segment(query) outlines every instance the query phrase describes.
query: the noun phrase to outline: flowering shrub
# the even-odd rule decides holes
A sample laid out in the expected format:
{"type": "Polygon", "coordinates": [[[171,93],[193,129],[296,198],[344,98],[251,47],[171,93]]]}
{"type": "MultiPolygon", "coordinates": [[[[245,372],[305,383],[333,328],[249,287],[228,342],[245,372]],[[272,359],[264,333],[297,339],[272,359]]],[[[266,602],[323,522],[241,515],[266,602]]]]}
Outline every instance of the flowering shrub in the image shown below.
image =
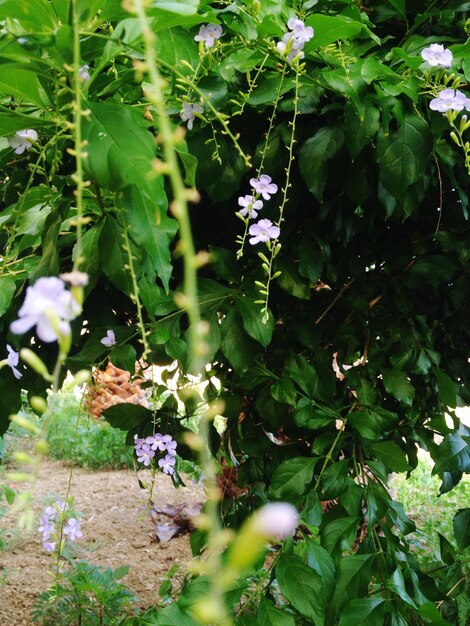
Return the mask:
{"type": "Polygon", "coordinates": [[[395,624],[464,622],[467,609],[462,553],[468,545],[468,508],[455,513],[453,546],[442,538],[442,572],[422,572],[407,537],[415,525],[385,488],[390,472],[410,472],[416,467],[418,445],[430,451],[443,493],[452,489],[469,468],[468,433],[452,411],[469,402],[468,319],[469,272],[468,177],[470,172],[468,10],[465,3],[394,2],[234,0],[233,4],[192,0],[73,3],[72,15],[58,2],[20,0],[0,5],[4,59],[0,89],[2,231],[0,290],[1,336],[6,374],[0,381],[0,427],[5,431],[11,411],[19,409],[21,389],[28,389],[38,407],[48,385],[57,389],[67,368],[77,376],[107,360],[135,375],[135,367],[178,362],[178,385],[185,393],[155,391],[160,399],[152,409],[123,405],[104,411],[108,420],[135,438],[136,463],[178,478],[176,457],[199,461],[208,497],[193,544],[198,557],[179,601],[156,612],[160,623],[216,623],[395,624]],[[256,535],[256,512],[267,502],[294,506],[298,516],[286,531],[256,535]],[[233,501],[223,500],[214,473],[215,460],[236,468],[243,495],[233,501]],[[204,381],[204,407],[192,391],[195,373],[204,381]],[[267,549],[272,550],[265,579],[255,568],[267,549]],[[186,428],[192,416],[198,416],[198,434],[186,428]],[[217,416],[225,418],[223,434],[212,425],[217,416]]]}

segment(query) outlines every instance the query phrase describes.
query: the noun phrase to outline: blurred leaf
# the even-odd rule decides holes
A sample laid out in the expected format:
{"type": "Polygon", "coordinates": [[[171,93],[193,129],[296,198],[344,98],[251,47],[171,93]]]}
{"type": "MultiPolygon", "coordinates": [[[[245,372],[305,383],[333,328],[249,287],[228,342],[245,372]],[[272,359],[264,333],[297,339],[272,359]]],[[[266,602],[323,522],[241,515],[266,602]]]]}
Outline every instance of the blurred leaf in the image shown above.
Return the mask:
{"type": "Polygon", "coordinates": [[[265,598],[263,598],[259,605],[256,623],[260,626],[295,626],[295,621],[293,617],[275,606],[272,602],[265,598]]]}
{"type": "Polygon", "coordinates": [[[465,509],[461,509],[454,515],[453,520],[453,526],[455,539],[460,549],[463,550],[467,548],[470,544],[470,507],[465,509]]]}
{"type": "Polygon", "coordinates": [[[103,414],[107,421],[114,427],[126,431],[133,430],[144,425],[152,423],[153,413],[152,411],[141,406],[129,403],[119,403],[108,408],[103,411],[103,414]]]}

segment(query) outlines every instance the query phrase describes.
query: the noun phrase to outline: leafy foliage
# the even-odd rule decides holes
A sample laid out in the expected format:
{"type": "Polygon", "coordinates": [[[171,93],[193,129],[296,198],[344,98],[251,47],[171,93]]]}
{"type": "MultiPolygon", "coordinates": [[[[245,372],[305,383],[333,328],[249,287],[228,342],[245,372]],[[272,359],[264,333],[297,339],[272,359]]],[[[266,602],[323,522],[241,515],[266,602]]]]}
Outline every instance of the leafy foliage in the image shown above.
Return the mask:
{"type": "MultiPolygon", "coordinates": [[[[210,442],[213,455],[238,466],[238,478],[248,493],[228,506],[223,522],[234,527],[266,498],[291,500],[312,524],[301,528],[296,541],[285,544],[259,609],[261,623],[335,623],[446,624],[446,611],[460,611],[465,579],[458,551],[442,542],[442,559],[450,569],[448,578],[423,574],[410,549],[408,536],[415,526],[385,489],[389,472],[414,470],[419,446],[429,451],[444,494],[469,470],[468,429],[458,423],[454,407],[469,404],[469,247],[467,150],[457,118],[429,110],[429,102],[442,88],[462,89],[469,80],[468,3],[384,0],[378,2],[237,0],[233,4],[190,0],[183,2],[152,2],[149,9],[160,71],[166,80],[166,105],[176,128],[183,103],[201,103],[204,109],[184,138],[179,130],[174,137],[187,182],[194,182],[201,200],[190,208],[196,250],[209,250],[212,261],[200,270],[199,291],[201,311],[209,329],[208,350],[212,364],[207,378],[220,380],[227,428],[210,442]],[[250,178],[268,172],[280,191],[263,209],[263,216],[280,224],[279,245],[251,247],[238,215],[237,195],[250,190],[250,178]],[[305,44],[303,61],[290,64],[276,46],[295,15],[314,28],[315,36],[305,44]],[[451,70],[428,68],[419,53],[434,42],[443,42],[454,53],[451,70]],[[223,35],[211,49],[193,41],[199,23],[221,24],[223,35]],[[336,499],[335,508],[320,512],[320,501],[336,499]],[[335,591],[323,571],[337,573],[335,591]],[[236,259],[236,237],[242,237],[245,246],[236,259]],[[295,587],[286,572],[293,567],[298,574],[295,587]],[[443,417],[450,410],[453,428],[443,417]]],[[[184,281],[170,191],[166,183],[159,123],[138,65],[144,54],[141,22],[111,0],[79,3],[80,55],[92,77],[83,86],[83,132],[86,139],[83,237],[76,237],[75,164],[73,156],[74,89],[70,65],[74,57],[73,26],[60,2],[1,2],[0,16],[8,27],[1,34],[0,128],[5,138],[24,128],[36,128],[40,141],[20,156],[2,142],[1,214],[0,345],[28,345],[8,331],[30,281],[69,270],[78,257],[89,277],[81,322],[77,320],[68,367],[99,366],[109,354],[99,340],[112,328],[122,347],[116,354],[130,369],[134,354],[152,363],[178,362],[184,380],[190,361],[187,321],[178,296],[184,281]]],[[[0,431],[7,429],[9,413],[19,407],[21,388],[43,394],[45,386],[29,368],[19,382],[8,369],[0,386],[0,431]]],[[[192,623],[183,600],[162,610],[154,623],[192,623]]],[[[128,423],[130,436],[167,422],[172,402],[143,423],[128,423]]],[[[465,508],[454,518],[458,550],[466,547],[468,515],[465,508]]],[[[54,346],[36,344],[38,353],[48,366],[55,361],[54,346]]],[[[249,623],[250,611],[240,612],[238,624],[249,623]]],[[[207,396],[216,396],[216,384],[209,384],[207,396]]]]}

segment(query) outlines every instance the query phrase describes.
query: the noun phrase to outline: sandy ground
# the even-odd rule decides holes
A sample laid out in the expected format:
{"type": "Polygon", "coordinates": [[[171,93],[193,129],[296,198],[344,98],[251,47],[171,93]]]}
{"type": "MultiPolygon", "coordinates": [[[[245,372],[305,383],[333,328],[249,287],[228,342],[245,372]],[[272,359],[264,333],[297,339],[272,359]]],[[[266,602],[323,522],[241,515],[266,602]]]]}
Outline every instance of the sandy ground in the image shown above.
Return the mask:
{"type": "MultiPolygon", "coordinates": [[[[158,601],[158,589],[171,565],[181,563],[182,571],[191,558],[189,535],[181,535],[163,543],[155,541],[155,527],[145,506],[146,494],[140,488],[134,472],[125,470],[93,472],[78,468],[73,468],[70,494],[74,496],[74,509],[83,513],[82,523],[83,537],[77,541],[77,557],[96,565],[115,568],[129,564],[130,570],[122,582],[139,597],[137,606],[145,608],[158,601]]],[[[0,552],[0,626],[28,626],[32,624],[31,610],[37,596],[49,586],[52,579],[49,571],[52,565],[51,559],[42,546],[40,533],[36,532],[37,522],[45,506],[53,499],[64,499],[71,470],[61,462],[44,461],[41,465],[40,480],[36,483],[34,501],[35,523],[33,532],[28,534],[17,529],[15,516],[9,512],[0,521],[6,548],[0,552]]],[[[187,487],[175,489],[169,477],[159,474],[152,500],[158,505],[200,502],[202,498],[201,489],[189,483],[187,487]]]]}

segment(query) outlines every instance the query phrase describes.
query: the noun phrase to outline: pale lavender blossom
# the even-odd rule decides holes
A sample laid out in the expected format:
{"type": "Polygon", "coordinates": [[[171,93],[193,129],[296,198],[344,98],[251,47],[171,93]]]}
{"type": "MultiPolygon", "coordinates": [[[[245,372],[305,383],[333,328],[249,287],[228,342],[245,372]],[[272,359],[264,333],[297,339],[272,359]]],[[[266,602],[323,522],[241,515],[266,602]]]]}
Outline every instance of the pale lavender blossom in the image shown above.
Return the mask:
{"type": "Polygon", "coordinates": [[[142,446],[142,445],[146,443],[146,439],[142,438],[139,438],[136,433],[134,436],[134,442],[135,450],[137,454],[139,453],[142,446]]]}
{"type": "Polygon", "coordinates": [[[149,466],[152,458],[155,456],[155,452],[151,448],[149,444],[145,443],[140,446],[139,451],[136,451],[137,455],[137,460],[145,466],[149,466]]]}
{"type": "Polygon", "coordinates": [[[249,233],[252,237],[249,239],[250,244],[254,245],[260,242],[265,243],[272,239],[277,239],[280,233],[279,227],[275,225],[268,219],[261,219],[256,224],[252,224],[249,229],[249,233]]]}
{"type": "Polygon", "coordinates": [[[158,462],[159,467],[162,469],[163,473],[170,475],[171,475],[175,472],[174,467],[176,463],[176,458],[170,454],[167,454],[164,459],[160,459],[158,462]]]}
{"type": "Polygon", "coordinates": [[[437,97],[431,100],[429,105],[430,109],[439,112],[444,113],[451,110],[456,111],[460,111],[465,108],[470,111],[470,100],[463,92],[449,88],[448,88],[441,91],[437,97]]]}
{"type": "Polygon", "coordinates": [[[195,117],[196,113],[201,115],[203,112],[203,108],[200,104],[194,103],[184,102],[183,107],[180,113],[181,120],[184,122],[187,122],[187,129],[192,130],[195,117]]]}
{"type": "Polygon", "coordinates": [[[39,521],[38,532],[42,532],[44,540],[48,539],[51,533],[55,528],[53,520],[49,514],[45,511],[41,517],[39,521]]]}
{"type": "Polygon", "coordinates": [[[239,206],[243,207],[239,212],[243,217],[247,216],[250,218],[255,219],[263,206],[263,202],[260,200],[256,200],[253,195],[247,195],[238,197],[238,202],[239,206]]]}
{"type": "Polygon", "coordinates": [[[453,57],[452,52],[449,50],[444,48],[443,44],[432,43],[429,47],[422,50],[421,53],[421,57],[427,62],[430,67],[436,67],[440,66],[446,68],[450,68],[452,63],[453,57]]]}
{"type": "Polygon", "coordinates": [[[43,546],[45,550],[49,553],[54,552],[56,548],[56,543],[55,541],[51,541],[47,539],[46,538],[43,542],[43,546]]]}
{"type": "Polygon", "coordinates": [[[314,37],[314,29],[310,26],[305,26],[305,23],[301,20],[294,18],[288,19],[287,26],[291,31],[294,38],[299,42],[307,42],[314,37]]]}
{"type": "Polygon", "coordinates": [[[46,277],[37,279],[34,285],[27,288],[24,302],[18,312],[19,318],[10,325],[10,330],[16,334],[24,334],[35,326],[38,337],[45,342],[51,342],[57,340],[59,335],[69,335],[71,331],[69,322],[80,313],[80,307],[70,291],[66,290],[64,282],[56,277],[46,277]]]}
{"type": "Polygon", "coordinates": [[[258,179],[254,178],[250,179],[250,184],[257,194],[260,194],[264,200],[269,200],[271,196],[277,192],[278,186],[274,183],[272,183],[272,178],[268,175],[263,174],[258,179]]]}
{"type": "Polygon", "coordinates": [[[207,25],[201,25],[198,34],[193,39],[198,42],[204,42],[205,48],[210,48],[214,46],[216,40],[218,40],[222,35],[222,27],[217,24],[209,24],[207,25]]]}
{"type": "Polygon", "coordinates": [[[151,446],[151,449],[155,451],[162,451],[166,450],[166,441],[165,436],[160,433],[155,433],[155,434],[146,438],[146,443],[151,446]]]}
{"type": "Polygon", "coordinates": [[[304,58],[304,53],[302,49],[304,45],[303,41],[297,42],[292,33],[286,33],[283,37],[281,41],[277,42],[276,46],[279,52],[283,55],[287,55],[287,60],[289,64],[293,63],[294,59],[298,57],[299,60],[304,58]]]}
{"type": "Polygon", "coordinates": [[[7,364],[11,369],[16,379],[22,378],[23,374],[18,370],[16,366],[18,365],[19,361],[19,353],[13,350],[10,345],[6,345],[8,353],[7,360],[7,364]]]}
{"type": "Polygon", "coordinates": [[[10,147],[14,148],[15,154],[22,154],[25,150],[29,150],[32,146],[32,143],[38,141],[38,133],[33,129],[18,130],[13,136],[8,138],[8,142],[10,147]]]}
{"type": "Polygon", "coordinates": [[[80,521],[75,518],[70,518],[67,523],[63,530],[64,535],[68,536],[71,542],[72,541],[83,536],[83,534],[80,528],[80,521]]]}
{"type": "Polygon", "coordinates": [[[89,65],[84,64],[86,65],[81,66],[78,71],[79,76],[82,81],[86,82],[90,80],[89,65]]]}
{"type": "Polygon", "coordinates": [[[169,439],[166,443],[166,449],[167,453],[171,456],[175,456],[176,454],[177,442],[172,439],[171,436],[166,436],[170,438],[169,439]]]}
{"type": "Polygon", "coordinates": [[[115,345],[117,344],[114,331],[111,328],[109,331],[108,329],[106,336],[101,339],[100,342],[107,347],[110,348],[115,345]]]}
{"type": "Polygon", "coordinates": [[[292,504],[281,502],[279,503],[270,503],[263,506],[254,514],[252,523],[257,532],[263,535],[267,538],[282,540],[293,535],[299,523],[299,518],[297,510],[292,504]]]}

